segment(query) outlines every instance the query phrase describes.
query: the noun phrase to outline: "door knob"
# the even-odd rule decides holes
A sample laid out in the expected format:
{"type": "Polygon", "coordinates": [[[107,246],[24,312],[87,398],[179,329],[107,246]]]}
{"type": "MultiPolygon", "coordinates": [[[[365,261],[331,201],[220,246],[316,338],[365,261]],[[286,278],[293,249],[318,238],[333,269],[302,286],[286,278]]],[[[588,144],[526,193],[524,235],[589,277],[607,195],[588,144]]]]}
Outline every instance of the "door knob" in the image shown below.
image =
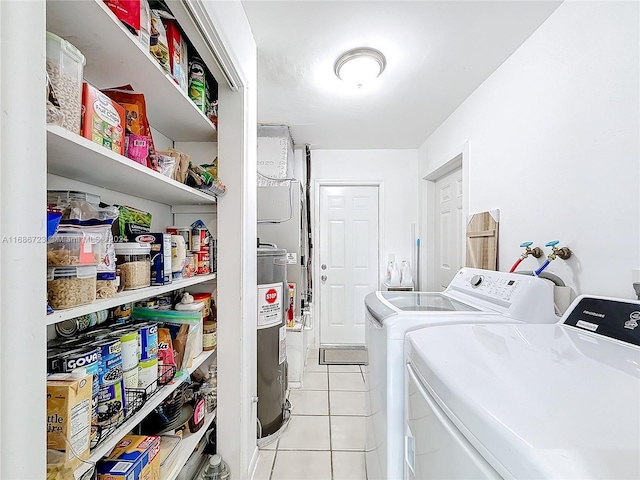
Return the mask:
{"type": "Polygon", "coordinates": [[[326,270],[327,267],[326,264],[322,264],[321,267],[322,270],[326,270]]]}
{"type": "Polygon", "coordinates": [[[323,282],[327,280],[327,276],[326,275],[323,275],[322,274],[321,279],[323,282]]]}

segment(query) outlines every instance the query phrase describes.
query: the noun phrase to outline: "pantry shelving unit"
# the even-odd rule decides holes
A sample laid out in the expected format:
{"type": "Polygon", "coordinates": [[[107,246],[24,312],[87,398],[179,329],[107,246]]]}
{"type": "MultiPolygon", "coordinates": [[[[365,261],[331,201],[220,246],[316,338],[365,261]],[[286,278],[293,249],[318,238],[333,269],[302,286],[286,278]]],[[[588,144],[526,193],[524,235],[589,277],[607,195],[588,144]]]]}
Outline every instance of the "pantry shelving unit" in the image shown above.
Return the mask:
{"type": "MultiPolygon", "coordinates": [[[[4,394],[0,403],[0,442],[11,447],[11,454],[1,457],[0,478],[46,478],[46,346],[55,322],[131,300],[127,295],[158,295],[156,287],[81,307],[46,315],[46,244],[36,241],[46,234],[46,188],[84,190],[99,194],[109,203],[129,202],[154,214],[154,228],[162,229],[173,220],[187,222],[189,217],[208,216],[207,224],[224,226],[217,233],[219,253],[217,276],[188,279],[197,290],[208,289],[210,279],[218,280],[218,347],[215,354],[218,367],[218,412],[225,412],[217,417],[218,449],[237,479],[249,476],[251,459],[255,457],[255,294],[255,210],[256,132],[257,100],[256,93],[257,65],[255,44],[241,4],[200,0],[166,0],[182,27],[219,84],[220,132],[192,102],[100,0],[48,0],[37,2],[0,2],[0,113],[0,230],[3,240],[0,244],[0,341],[3,359],[0,369],[4,394]],[[148,117],[157,143],[162,150],[172,144],[187,153],[209,154],[210,143],[217,142],[221,174],[228,188],[223,200],[217,202],[215,198],[177,183],[76,135],[46,124],[44,86],[45,82],[46,30],[70,41],[87,57],[83,77],[98,88],[128,85],[145,94],[148,117]],[[26,244],[10,241],[18,237],[34,240],[26,244]]],[[[180,448],[185,450],[175,460],[185,460],[197,437],[189,436],[180,448]]],[[[141,412],[108,441],[115,442],[145,414],[141,412]]],[[[150,409],[170,392],[168,388],[153,396],[145,408],[150,409]]],[[[161,290],[166,291],[189,286],[181,281],[161,290]]],[[[171,467],[173,472],[180,471],[180,465],[171,467]]]]}
{"type": "MultiPolygon", "coordinates": [[[[76,479],[81,479],[87,472],[93,468],[93,465],[112,450],[122,437],[128,433],[148,415],[165,399],[175,391],[180,385],[185,377],[178,377],[168,384],[160,388],[144,405],[138,412],[125,422],[106,439],[95,448],[92,451],[87,463],[82,463],[74,472],[76,479]]],[[[211,359],[216,351],[217,350],[204,351],[193,360],[192,365],[187,370],[190,375],[204,363],[211,359]]],[[[209,420],[213,421],[213,417],[209,420]]],[[[177,457],[178,452],[175,452],[177,457]]]]}
{"type": "Polygon", "coordinates": [[[47,316],[47,325],[51,325],[65,320],[92,313],[101,310],[113,308],[126,303],[134,302],[173,291],[211,281],[216,279],[216,274],[210,274],[208,275],[200,275],[193,277],[176,281],[162,286],[154,286],[133,290],[124,291],[111,298],[97,300],[89,304],[64,310],[57,310],[53,313],[47,316]]]}
{"type": "MultiPolygon", "coordinates": [[[[75,2],[48,0],[46,4],[47,30],[73,43],[85,56],[84,79],[99,88],[105,88],[131,84],[136,91],[144,93],[148,120],[152,127],[173,142],[217,142],[217,128],[195,105],[151,55],[116,17],[102,0],[75,2]]],[[[166,206],[187,208],[197,206],[199,211],[216,212],[216,198],[174,180],[107,149],[81,136],[54,125],[47,125],[47,173],[85,184],[89,187],[103,188],[133,197],[131,201],[135,207],[135,198],[142,198],[166,206]]],[[[217,274],[209,274],[176,281],[170,284],[122,292],[112,298],[99,300],[90,304],[60,311],[47,316],[47,325],[90,313],[215,280],[217,274]]],[[[93,450],[89,460],[91,464],[83,463],[74,472],[76,478],[81,478],[129,432],[177,388],[181,382],[179,377],[154,394],[140,410],[93,450]]],[[[174,479],[207,429],[203,426],[198,432],[185,436],[172,457],[166,478],[174,479]]],[[[204,363],[212,361],[215,350],[202,352],[188,369],[189,375],[204,363]]],[[[215,414],[206,416],[206,428],[213,422],[215,414]]],[[[163,229],[165,225],[154,225],[153,229],[163,229]]]]}

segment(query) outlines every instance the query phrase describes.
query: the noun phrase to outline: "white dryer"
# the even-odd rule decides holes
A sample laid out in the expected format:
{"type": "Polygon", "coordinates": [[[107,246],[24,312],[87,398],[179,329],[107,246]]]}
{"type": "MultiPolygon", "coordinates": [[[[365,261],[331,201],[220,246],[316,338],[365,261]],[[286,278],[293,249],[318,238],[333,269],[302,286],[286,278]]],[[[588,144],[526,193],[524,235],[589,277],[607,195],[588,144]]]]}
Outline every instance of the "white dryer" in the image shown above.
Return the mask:
{"type": "Polygon", "coordinates": [[[407,391],[405,453],[406,479],[510,478],[563,479],[640,479],[640,302],[591,296],[577,297],[558,325],[511,324],[449,325],[415,331],[407,334],[407,391]]]}
{"type": "Polygon", "coordinates": [[[478,322],[479,317],[485,322],[538,322],[555,323],[559,319],[554,315],[552,287],[540,278],[510,273],[463,268],[456,275],[444,292],[406,292],[384,291],[369,294],[365,299],[367,326],[368,365],[365,377],[367,387],[366,406],[366,467],[369,480],[397,480],[403,477],[404,363],[404,340],[406,332],[424,327],[448,324],[478,322]]]}

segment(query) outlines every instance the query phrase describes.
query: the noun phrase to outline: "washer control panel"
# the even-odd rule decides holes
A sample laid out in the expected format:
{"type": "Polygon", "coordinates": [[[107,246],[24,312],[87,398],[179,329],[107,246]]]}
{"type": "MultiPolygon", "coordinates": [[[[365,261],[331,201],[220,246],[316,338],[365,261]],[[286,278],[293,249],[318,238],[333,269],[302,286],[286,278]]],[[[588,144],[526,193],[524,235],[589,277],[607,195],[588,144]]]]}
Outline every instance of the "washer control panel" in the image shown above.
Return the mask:
{"type": "Polygon", "coordinates": [[[504,272],[486,270],[468,267],[464,267],[456,275],[443,293],[457,300],[482,310],[500,313],[516,320],[534,323],[556,323],[559,319],[554,315],[553,290],[546,281],[535,276],[504,272]]]}
{"type": "Polygon", "coordinates": [[[467,268],[462,268],[454,278],[448,288],[458,291],[464,294],[468,294],[474,297],[483,299],[491,303],[497,303],[501,304],[510,303],[516,298],[518,294],[533,277],[523,276],[524,275],[503,272],[482,270],[467,268]]]}

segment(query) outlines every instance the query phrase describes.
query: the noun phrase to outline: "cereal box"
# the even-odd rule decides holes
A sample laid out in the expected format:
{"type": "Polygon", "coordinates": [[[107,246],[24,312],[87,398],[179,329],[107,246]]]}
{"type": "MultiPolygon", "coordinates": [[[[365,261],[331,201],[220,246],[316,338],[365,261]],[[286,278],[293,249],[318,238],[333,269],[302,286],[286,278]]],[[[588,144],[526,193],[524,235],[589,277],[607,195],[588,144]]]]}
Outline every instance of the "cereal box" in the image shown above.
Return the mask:
{"type": "Polygon", "coordinates": [[[47,449],[56,450],[64,453],[64,463],[68,462],[76,468],[79,464],[81,459],[87,459],[89,455],[92,401],[92,383],[93,379],[91,375],[76,377],[70,374],[54,374],[47,379],[47,449]],[[67,440],[80,457],[75,457],[67,445],[67,440]]]}
{"type": "Polygon", "coordinates": [[[98,473],[98,480],[160,480],[160,436],[147,436],[127,435],[118,443],[110,455],[99,463],[97,467],[98,473]]]}
{"type": "Polygon", "coordinates": [[[91,85],[85,82],[83,85],[83,104],[82,135],[87,138],[119,154],[124,155],[125,125],[125,109],[91,85]]]}

